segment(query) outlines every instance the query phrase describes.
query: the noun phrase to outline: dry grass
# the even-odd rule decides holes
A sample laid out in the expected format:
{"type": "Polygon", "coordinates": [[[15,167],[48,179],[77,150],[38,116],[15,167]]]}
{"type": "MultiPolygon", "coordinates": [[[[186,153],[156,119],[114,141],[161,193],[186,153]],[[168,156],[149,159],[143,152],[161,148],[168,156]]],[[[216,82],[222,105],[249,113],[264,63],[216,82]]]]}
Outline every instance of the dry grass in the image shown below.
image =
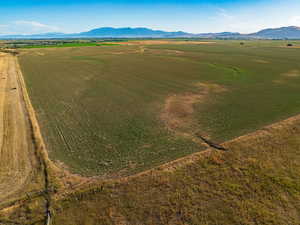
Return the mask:
{"type": "Polygon", "coordinates": [[[252,61],[263,64],[269,64],[270,62],[266,60],[256,59],[252,61]]]}
{"type": "Polygon", "coordinates": [[[294,69],[296,70],[291,70],[286,73],[282,74],[282,76],[288,77],[292,77],[290,78],[295,77],[299,77],[300,75],[300,70],[294,69]]]}
{"type": "MultiPolygon", "coordinates": [[[[53,224],[88,224],[209,224],[299,224],[300,220],[299,191],[299,145],[300,121],[299,116],[263,129],[252,134],[235,139],[224,144],[230,151],[226,153],[217,152],[211,149],[176,160],[164,165],[143,173],[117,180],[100,181],[95,178],[87,179],[69,173],[54,166],[46,154],[41,154],[47,163],[47,167],[51,180],[53,191],[51,195],[54,201],[52,206],[53,218],[53,224]]],[[[171,117],[180,121],[170,128],[174,130],[187,129],[189,124],[193,124],[194,105],[207,101],[211,93],[220,94],[226,90],[221,86],[213,84],[201,83],[197,85],[202,92],[188,92],[167,98],[164,111],[171,117]]],[[[44,213],[43,198],[27,200],[0,212],[1,220],[4,212],[6,221],[20,220],[22,224],[40,224],[39,218],[44,213]]],[[[36,137],[42,142],[37,122],[34,128],[36,137]]],[[[129,167],[135,167],[134,161],[129,167]]]]}
{"type": "Polygon", "coordinates": [[[168,165],[160,167],[139,175],[117,181],[102,182],[96,187],[81,191],[56,202],[54,207],[55,215],[53,224],[67,225],[84,224],[140,224],[207,224],[211,225],[224,224],[272,224],[276,225],[299,224],[300,220],[300,184],[298,178],[300,174],[299,151],[300,115],[288,120],[273,125],[251,134],[233,140],[225,144],[231,151],[224,153],[212,150],[202,153],[194,154],[194,160],[189,160],[191,156],[168,165]]]}
{"type": "Polygon", "coordinates": [[[164,40],[145,40],[141,41],[137,41],[121,42],[111,42],[115,44],[126,45],[157,45],[174,44],[178,45],[187,44],[214,44],[217,42],[205,41],[182,41],[164,40]]]}
{"type": "MultiPolygon", "coordinates": [[[[247,225],[258,224],[275,225],[300,224],[300,184],[298,178],[300,174],[299,153],[300,115],[287,120],[267,127],[251,134],[230,141],[224,144],[231,150],[225,153],[211,150],[186,157],[137,175],[121,179],[95,183],[82,188],[75,193],[63,196],[57,195],[53,197],[54,201],[52,207],[53,218],[52,225],[104,225],[114,224],[118,225],[167,224],[204,224],[211,225],[224,224],[228,225],[243,224],[247,225]]],[[[12,221],[25,213],[24,207],[31,212],[26,216],[39,224],[40,202],[36,200],[24,205],[16,210],[12,208],[5,220],[12,221]]],[[[26,220],[27,224],[33,224],[26,220]]]]}
{"type": "Polygon", "coordinates": [[[300,47],[300,46],[288,46],[284,45],[286,46],[279,46],[282,48],[295,49],[299,49],[300,47]]]}
{"type": "Polygon", "coordinates": [[[165,104],[164,111],[161,116],[161,118],[165,123],[167,127],[171,130],[174,130],[183,127],[189,126],[191,122],[194,110],[193,106],[195,103],[199,103],[203,100],[203,96],[199,94],[187,93],[180,95],[174,95],[167,98],[165,104]]]}
{"type": "Polygon", "coordinates": [[[277,84],[284,84],[288,82],[289,80],[294,79],[300,77],[300,70],[294,69],[295,70],[291,70],[287,72],[281,74],[281,78],[274,80],[273,82],[277,84]]]}
{"type": "MultiPolygon", "coordinates": [[[[53,215],[52,224],[62,225],[125,224],[131,225],[152,224],[244,224],[277,224],[298,224],[300,220],[300,205],[300,186],[298,178],[300,174],[299,153],[300,115],[265,128],[254,133],[235,139],[224,144],[231,151],[224,153],[210,149],[204,152],[194,154],[140,174],[118,180],[98,181],[93,179],[89,182],[76,185],[63,186],[67,188],[63,190],[59,187],[51,194],[53,200],[51,208],[53,215]]],[[[38,198],[23,202],[17,207],[12,207],[0,212],[0,218],[4,221],[23,221],[22,224],[42,224],[43,198],[38,198]]],[[[209,97],[209,93],[221,93],[227,90],[218,85],[200,83],[198,86],[203,96],[209,97]]],[[[183,113],[179,109],[179,115],[184,117],[193,111],[192,107],[196,100],[182,97],[190,106],[183,106],[183,113]]],[[[60,174],[49,164],[49,170],[54,179],[70,184],[64,177],[54,177],[60,174]]],[[[178,110],[175,106],[176,116],[178,110]]]]}

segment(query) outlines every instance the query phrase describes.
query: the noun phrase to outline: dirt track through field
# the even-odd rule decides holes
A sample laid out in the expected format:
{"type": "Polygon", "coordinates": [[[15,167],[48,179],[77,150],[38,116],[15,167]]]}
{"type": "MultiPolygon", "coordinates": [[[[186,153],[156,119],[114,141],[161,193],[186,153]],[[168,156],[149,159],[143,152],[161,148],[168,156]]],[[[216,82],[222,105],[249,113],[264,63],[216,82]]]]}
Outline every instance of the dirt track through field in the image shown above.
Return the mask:
{"type": "Polygon", "coordinates": [[[18,73],[17,58],[11,55],[0,53],[0,134],[0,203],[18,195],[23,195],[31,188],[36,184],[36,177],[39,172],[38,169],[38,163],[35,156],[34,144],[33,141],[31,131],[22,93],[18,79],[18,73]]]}

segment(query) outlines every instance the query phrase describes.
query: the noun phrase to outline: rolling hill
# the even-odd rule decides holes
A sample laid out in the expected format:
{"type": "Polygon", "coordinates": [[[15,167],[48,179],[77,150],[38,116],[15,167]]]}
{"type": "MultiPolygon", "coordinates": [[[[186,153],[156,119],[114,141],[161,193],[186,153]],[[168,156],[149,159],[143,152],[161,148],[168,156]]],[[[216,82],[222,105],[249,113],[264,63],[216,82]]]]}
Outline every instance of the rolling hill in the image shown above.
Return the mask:
{"type": "Polygon", "coordinates": [[[256,38],[273,39],[299,39],[300,37],[300,27],[292,26],[288,26],[290,27],[285,27],[270,29],[265,29],[260,31],[256,33],[251,34],[248,36],[258,37],[256,38]]]}
{"type": "Polygon", "coordinates": [[[187,37],[194,36],[193,34],[187,33],[181,31],[175,32],[169,32],[158,30],[154,30],[146,28],[129,28],[131,27],[126,28],[122,28],[102,27],[104,28],[99,28],[91,30],[87,32],[85,32],[79,33],[80,36],[93,37],[97,36],[98,37],[187,37]]]}

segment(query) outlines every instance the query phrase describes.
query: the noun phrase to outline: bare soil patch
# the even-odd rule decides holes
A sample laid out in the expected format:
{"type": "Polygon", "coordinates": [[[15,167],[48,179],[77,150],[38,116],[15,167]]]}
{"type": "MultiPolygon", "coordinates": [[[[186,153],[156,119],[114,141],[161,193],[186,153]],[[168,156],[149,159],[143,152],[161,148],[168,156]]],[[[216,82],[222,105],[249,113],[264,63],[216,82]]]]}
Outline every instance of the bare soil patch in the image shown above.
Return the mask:
{"type": "Polygon", "coordinates": [[[294,69],[295,70],[291,70],[285,73],[283,73],[281,74],[281,78],[274,80],[273,83],[279,84],[283,84],[289,80],[295,78],[300,77],[300,70],[294,69]]]}
{"type": "Polygon", "coordinates": [[[165,104],[162,112],[160,116],[161,119],[164,123],[167,129],[183,136],[191,138],[197,142],[199,142],[198,138],[194,136],[195,131],[192,128],[195,122],[194,119],[194,108],[195,104],[201,104],[209,99],[210,94],[220,94],[227,89],[217,84],[209,83],[198,83],[195,85],[198,89],[198,91],[194,93],[187,93],[171,95],[165,100],[165,104]]]}
{"type": "Polygon", "coordinates": [[[283,73],[282,76],[289,77],[299,77],[300,75],[300,70],[294,69],[296,70],[291,70],[286,73],[283,73]]]}
{"type": "Polygon", "coordinates": [[[46,54],[41,52],[36,52],[36,54],[40,56],[44,56],[46,54]]]}
{"type": "Polygon", "coordinates": [[[183,55],[184,53],[184,51],[175,50],[171,50],[167,49],[166,52],[169,53],[179,55],[183,55]]]}
{"type": "Polygon", "coordinates": [[[152,54],[158,54],[158,55],[162,54],[171,55],[175,55],[180,56],[178,55],[183,55],[186,53],[183,51],[176,50],[166,49],[148,49],[146,50],[152,54]]]}
{"type": "Polygon", "coordinates": [[[270,62],[266,60],[256,59],[255,59],[252,61],[262,64],[269,64],[270,62]]]}
{"type": "Polygon", "coordinates": [[[124,52],[114,52],[111,54],[116,55],[121,55],[126,53],[124,52]]]}
{"type": "Polygon", "coordinates": [[[192,118],[191,118],[194,111],[193,105],[202,101],[204,97],[204,96],[200,94],[186,93],[185,94],[169,96],[166,100],[165,106],[163,115],[162,116],[163,121],[165,121],[168,128],[172,130],[181,127],[188,125],[191,121],[192,118]]]}
{"type": "Polygon", "coordinates": [[[300,46],[279,46],[282,48],[290,48],[299,49],[300,47],[300,46]]]}

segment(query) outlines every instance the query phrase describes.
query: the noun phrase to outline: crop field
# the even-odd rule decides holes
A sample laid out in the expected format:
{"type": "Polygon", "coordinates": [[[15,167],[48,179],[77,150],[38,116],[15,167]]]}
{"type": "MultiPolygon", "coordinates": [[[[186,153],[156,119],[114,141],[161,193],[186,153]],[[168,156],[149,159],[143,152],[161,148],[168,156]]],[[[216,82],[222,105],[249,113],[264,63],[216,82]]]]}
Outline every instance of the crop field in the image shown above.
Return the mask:
{"type": "Polygon", "coordinates": [[[22,48],[54,48],[58,48],[73,47],[77,47],[94,46],[104,46],[117,45],[119,44],[107,43],[91,43],[87,42],[89,43],[63,43],[59,44],[45,45],[31,45],[23,46],[22,48]]]}
{"type": "Polygon", "coordinates": [[[128,45],[30,49],[21,50],[19,59],[31,100],[36,111],[51,159],[62,167],[83,175],[109,177],[117,177],[136,173],[207,148],[200,136],[217,143],[225,141],[256,130],[264,126],[297,114],[300,110],[300,66],[299,62],[300,52],[300,42],[293,42],[294,46],[288,48],[285,41],[245,41],[242,46],[239,41],[218,41],[209,44],[197,43],[155,43],[128,45]]]}

